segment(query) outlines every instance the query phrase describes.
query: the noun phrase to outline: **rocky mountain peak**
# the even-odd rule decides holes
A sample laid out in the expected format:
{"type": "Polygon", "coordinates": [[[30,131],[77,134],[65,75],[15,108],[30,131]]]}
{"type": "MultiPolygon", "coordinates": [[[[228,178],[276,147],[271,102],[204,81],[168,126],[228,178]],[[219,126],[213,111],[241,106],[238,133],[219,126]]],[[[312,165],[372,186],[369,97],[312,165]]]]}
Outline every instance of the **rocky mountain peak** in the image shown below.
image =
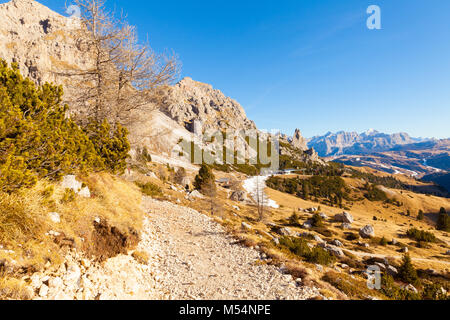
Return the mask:
{"type": "MultiPolygon", "coordinates": [[[[14,62],[18,63],[21,73],[38,84],[46,82],[53,82],[59,84],[64,84],[64,79],[57,76],[57,71],[65,71],[69,68],[79,67],[86,68],[89,64],[90,60],[85,50],[81,50],[81,40],[77,35],[78,25],[75,19],[62,16],[36,1],[32,0],[13,0],[6,3],[0,4],[0,58],[4,59],[9,63],[14,62]]],[[[70,85],[65,85],[66,96],[71,91],[70,85]]]]}
{"type": "Polygon", "coordinates": [[[300,129],[296,129],[291,143],[294,147],[303,151],[304,151],[308,150],[307,139],[304,138],[301,133],[300,129]]]}
{"type": "Polygon", "coordinates": [[[172,87],[167,88],[163,94],[162,104],[160,110],[193,133],[193,123],[198,120],[205,129],[256,129],[254,122],[248,119],[242,106],[235,100],[224,95],[220,90],[214,89],[212,85],[196,81],[188,77],[186,77],[172,87]]]}

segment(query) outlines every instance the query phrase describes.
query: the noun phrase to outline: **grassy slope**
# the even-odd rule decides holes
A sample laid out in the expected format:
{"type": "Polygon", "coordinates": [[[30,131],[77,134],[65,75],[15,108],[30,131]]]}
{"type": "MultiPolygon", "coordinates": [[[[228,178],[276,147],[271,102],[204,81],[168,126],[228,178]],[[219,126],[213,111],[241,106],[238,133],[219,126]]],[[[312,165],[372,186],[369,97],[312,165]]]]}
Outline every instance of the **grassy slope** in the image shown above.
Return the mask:
{"type": "Polygon", "coordinates": [[[120,178],[105,173],[89,175],[80,179],[90,188],[92,197],[88,199],[76,196],[72,201],[63,201],[65,191],[56,184],[46,181],[40,181],[34,188],[12,195],[0,194],[0,244],[2,248],[0,252],[0,262],[4,261],[8,266],[14,266],[12,270],[0,270],[0,298],[25,298],[23,290],[23,283],[19,280],[23,275],[40,270],[46,265],[56,265],[63,262],[64,252],[68,247],[61,247],[60,243],[68,243],[89,255],[100,253],[93,240],[95,231],[94,220],[98,218],[117,228],[125,235],[132,231],[140,231],[142,224],[143,213],[140,206],[141,194],[137,186],[120,178]],[[49,219],[49,212],[56,212],[60,215],[61,223],[55,223],[49,219]],[[59,237],[53,237],[47,233],[54,230],[62,235],[59,237]]]}

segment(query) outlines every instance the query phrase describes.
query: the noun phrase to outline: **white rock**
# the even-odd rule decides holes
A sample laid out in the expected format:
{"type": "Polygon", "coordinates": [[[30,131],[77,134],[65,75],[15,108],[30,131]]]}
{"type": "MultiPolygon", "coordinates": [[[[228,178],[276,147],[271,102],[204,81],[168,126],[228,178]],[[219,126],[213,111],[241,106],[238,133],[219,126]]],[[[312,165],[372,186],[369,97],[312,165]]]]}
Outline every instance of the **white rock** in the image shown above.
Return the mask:
{"type": "Polygon", "coordinates": [[[303,223],[302,227],[306,229],[311,229],[312,228],[312,224],[311,223],[307,221],[308,222],[303,223]]]}
{"type": "Polygon", "coordinates": [[[83,185],[81,182],[77,181],[75,176],[73,175],[66,175],[68,176],[64,176],[61,183],[61,187],[65,189],[69,189],[74,191],[77,194],[83,197],[89,198],[91,195],[88,187],[83,187],[83,185]]]}
{"type": "Polygon", "coordinates": [[[39,292],[39,296],[44,298],[45,297],[49,294],[48,293],[49,289],[47,285],[43,284],[42,285],[40,288],[39,292]]]}
{"type": "Polygon", "coordinates": [[[412,284],[408,284],[405,288],[407,290],[411,292],[418,293],[418,291],[412,284]]]}
{"type": "Polygon", "coordinates": [[[251,230],[253,229],[252,226],[251,226],[248,224],[244,222],[243,221],[241,225],[243,229],[247,230],[251,230]]]}
{"type": "Polygon", "coordinates": [[[293,234],[293,233],[291,229],[287,227],[283,227],[278,230],[278,234],[285,236],[292,236],[293,234]]]}
{"type": "Polygon", "coordinates": [[[88,268],[92,265],[91,264],[90,260],[84,258],[84,259],[81,260],[81,265],[86,268],[88,268]]]}
{"type": "Polygon", "coordinates": [[[370,225],[366,225],[366,226],[360,229],[359,233],[362,238],[371,238],[375,236],[375,232],[373,226],[370,225]]]}
{"type": "Polygon", "coordinates": [[[350,213],[346,212],[343,212],[343,213],[335,215],[334,219],[339,222],[347,223],[352,224],[354,221],[353,217],[350,213]]]}
{"type": "Polygon", "coordinates": [[[63,287],[64,284],[62,279],[58,277],[54,277],[56,278],[50,278],[48,282],[48,285],[49,289],[53,290],[57,290],[63,287]]]}
{"type": "Polygon", "coordinates": [[[81,275],[81,271],[79,267],[74,263],[72,263],[68,266],[67,271],[67,272],[64,278],[64,282],[68,285],[72,285],[78,283],[80,279],[81,275]]]}
{"type": "Polygon", "coordinates": [[[30,284],[33,289],[36,289],[40,287],[42,283],[41,279],[39,274],[35,273],[31,276],[31,282],[30,284]]]}
{"type": "Polygon", "coordinates": [[[340,241],[336,239],[332,241],[331,244],[338,247],[343,247],[342,241],[341,243],[340,241]]]}
{"type": "Polygon", "coordinates": [[[322,238],[317,235],[314,235],[314,240],[320,243],[325,243],[325,242],[322,238]]]}
{"type": "Polygon", "coordinates": [[[388,273],[389,274],[393,276],[394,276],[398,274],[398,270],[394,267],[389,265],[388,267],[387,265],[387,269],[386,269],[388,273]]]}
{"type": "Polygon", "coordinates": [[[204,197],[205,199],[204,195],[203,195],[197,190],[192,191],[189,195],[191,197],[203,199],[204,197]]]}
{"type": "Polygon", "coordinates": [[[61,222],[60,217],[60,215],[56,212],[50,212],[49,215],[50,220],[54,223],[59,223],[61,222]]]}

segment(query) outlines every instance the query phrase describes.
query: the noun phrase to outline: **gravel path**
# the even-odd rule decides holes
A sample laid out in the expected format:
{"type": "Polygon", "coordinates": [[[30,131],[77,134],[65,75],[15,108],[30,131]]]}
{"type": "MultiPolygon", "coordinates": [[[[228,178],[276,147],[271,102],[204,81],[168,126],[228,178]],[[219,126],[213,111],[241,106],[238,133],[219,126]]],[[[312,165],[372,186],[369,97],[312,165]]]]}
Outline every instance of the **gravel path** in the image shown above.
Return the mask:
{"type": "MultiPolygon", "coordinates": [[[[162,299],[211,299],[215,300],[232,299],[307,299],[319,295],[318,290],[307,287],[298,287],[290,275],[282,274],[275,266],[259,265],[255,262],[260,261],[260,254],[255,250],[234,244],[235,240],[230,237],[221,226],[206,216],[194,210],[165,202],[161,202],[146,198],[143,203],[149,212],[150,225],[154,232],[150,232],[149,253],[152,257],[150,264],[151,268],[158,277],[157,285],[160,293],[166,288],[167,294],[156,297],[162,299]]],[[[140,244],[145,246],[145,241],[140,244]]]]}
{"type": "Polygon", "coordinates": [[[266,300],[287,299],[292,300],[309,299],[320,295],[317,289],[299,286],[291,276],[281,273],[278,268],[264,264],[259,264],[261,260],[260,253],[255,250],[236,244],[234,239],[228,235],[221,226],[208,217],[192,209],[144,197],[143,204],[147,213],[141,238],[137,250],[146,252],[149,257],[148,265],[140,264],[130,255],[122,255],[112,258],[101,264],[85,259],[74,252],[67,255],[66,262],[56,270],[49,270],[32,276],[30,286],[35,295],[34,299],[60,300],[65,299],[90,300],[95,299],[106,300],[127,299],[142,300],[207,300],[262,299],[266,300]]]}

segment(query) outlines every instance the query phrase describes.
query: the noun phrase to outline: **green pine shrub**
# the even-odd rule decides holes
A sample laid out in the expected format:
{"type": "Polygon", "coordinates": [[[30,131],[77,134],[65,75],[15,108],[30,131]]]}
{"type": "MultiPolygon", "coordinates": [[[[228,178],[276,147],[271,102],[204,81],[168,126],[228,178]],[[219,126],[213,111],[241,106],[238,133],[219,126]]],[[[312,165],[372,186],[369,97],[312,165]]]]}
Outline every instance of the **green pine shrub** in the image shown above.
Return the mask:
{"type": "Polygon", "coordinates": [[[106,169],[116,173],[123,171],[129,148],[126,129],[117,124],[113,130],[106,121],[99,123],[91,120],[86,127],[81,127],[67,116],[68,105],[62,105],[63,90],[61,86],[56,86],[47,83],[37,87],[29,78],[23,78],[16,64],[8,65],[5,61],[0,59],[0,191],[10,193],[21,188],[31,187],[36,184],[38,178],[45,178],[51,180],[59,180],[63,175],[92,170],[100,171],[106,169]]]}
{"type": "Polygon", "coordinates": [[[398,275],[399,279],[407,283],[415,284],[419,280],[417,272],[412,263],[410,256],[407,254],[405,254],[402,259],[402,262],[398,270],[398,275]]]}
{"type": "Polygon", "coordinates": [[[201,191],[203,189],[207,186],[210,186],[215,187],[215,177],[211,168],[207,165],[203,164],[200,169],[198,174],[195,178],[194,182],[194,186],[196,189],[201,191]]]}
{"type": "Polygon", "coordinates": [[[450,232],[450,218],[448,214],[445,209],[445,208],[442,207],[440,210],[437,223],[437,230],[441,230],[443,231],[450,232]]]}
{"type": "Polygon", "coordinates": [[[407,230],[407,235],[409,238],[414,240],[418,242],[435,242],[438,240],[437,239],[433,233],[417,229],[418,228],[414,228],[407,230]]]}

